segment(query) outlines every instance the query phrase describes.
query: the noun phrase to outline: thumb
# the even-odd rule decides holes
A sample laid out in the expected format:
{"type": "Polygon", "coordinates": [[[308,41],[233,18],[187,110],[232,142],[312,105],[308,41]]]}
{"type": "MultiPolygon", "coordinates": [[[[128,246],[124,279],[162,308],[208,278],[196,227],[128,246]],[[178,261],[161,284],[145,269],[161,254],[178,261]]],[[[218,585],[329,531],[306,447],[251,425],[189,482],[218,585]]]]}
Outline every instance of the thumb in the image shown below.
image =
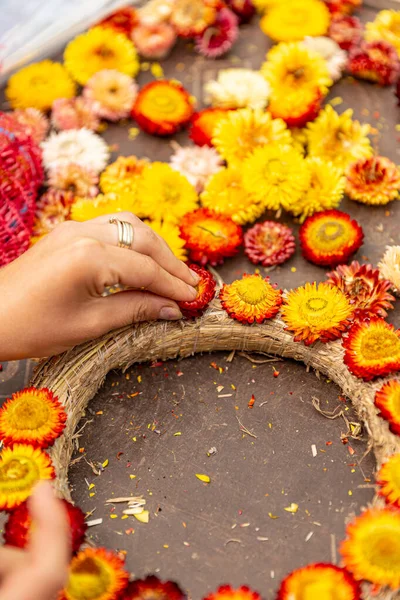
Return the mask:
{"type": "Polygon", "coordinates": [[[138,322],[161,320],[178,320],[182,318],[182,314],[177,304],[172,300],[158,296],[149,292],[133,291],[123,291],[101,299],[103,307],[104,319],[104,332],[138,322]]]}

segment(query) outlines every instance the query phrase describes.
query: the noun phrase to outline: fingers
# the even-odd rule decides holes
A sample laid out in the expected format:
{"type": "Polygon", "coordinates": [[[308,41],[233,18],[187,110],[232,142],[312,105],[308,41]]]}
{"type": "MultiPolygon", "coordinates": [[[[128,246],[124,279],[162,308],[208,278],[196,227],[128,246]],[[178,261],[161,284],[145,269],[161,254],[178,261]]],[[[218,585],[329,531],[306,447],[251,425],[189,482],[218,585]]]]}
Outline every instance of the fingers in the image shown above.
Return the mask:
{"type": "Polygon", "coordinates": [[[149,291],[156,295],[178,301],[193,301],[197,296],[197,290],[180,279],[172,275],[151,258],[135,251],[107,246],[106,251],[106,255],[108,263],[107,268],[104,273],[108,280],[104,280],[100,282],[102,286],[108,286],[118,284],[133,289],[149,291]]]}
{"type": "Polygon", "coordinates": [[[0,547],[0,581],[6,575],[8,575],[15,570],[22,568],[26,560],[25,551],[12,547],[8,546],[0,547]]]}

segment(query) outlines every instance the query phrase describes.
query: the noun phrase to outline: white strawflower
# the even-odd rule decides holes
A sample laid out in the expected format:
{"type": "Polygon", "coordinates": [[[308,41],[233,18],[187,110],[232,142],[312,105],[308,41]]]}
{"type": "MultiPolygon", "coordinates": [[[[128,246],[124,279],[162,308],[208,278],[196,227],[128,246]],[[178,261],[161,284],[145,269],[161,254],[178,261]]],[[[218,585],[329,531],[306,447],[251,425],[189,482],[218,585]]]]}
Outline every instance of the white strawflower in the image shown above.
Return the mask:
{"type": "Polygon", "coordinates": [[[270,86],[263,76],[259,72],[248,69],[240,68],[233,68],[220,71],[216,80],[212,80],[204,85],[207,101],[215,107],[230,108],[242,108],[263,109],[266,107],[270,93],[270,86]]]}
{"type": "Polygon", "coordinates": [[[98,173],[104,169],[109,159],[109,150],[105,141],[100,136],[87,129],[83,128],[63,131],[59,133],[52,133],[41,145],[43,152],[43,161],[46,169],[50,170],[72,162],[92,170],[98,173]]]}
{"type": "Polygon", "coordinates": [[[336,81],[340,79],[344,70],[348,60],[347,53],[343,50],[340,47],[333,39],[323,36],[318,36],[316,37],[308,37],[304,38],[303,43],[307,48],[316,52],[322,56],[326,60],[329,73],[332,80],[336,81]]]}
{"type": "Polygon", "coordinates": [[[202,192],[206,183],[210,177],[221,169],[224,161],[214,148],[206,146],[180,147],[176,142],[173,146],[175,151],[170,160],[170,164],[173,169],[179,172],[186,177],[191,184],[195,187],[198,193],[202,192]]]}
{"type": "Polygon", "coordinates": [[[400,295],[400,246],[387,246],[385,253],[381,261],[378,265],[379,270],[382,278],[390,281],[393,287],[393,291],[398,295],[400,295]]]}
{"type": "Polygon", "coordinates": [[[150,25],[155,25],[164,22],[168,20],[173,10],[174,6],[174,0],[150,0],[145,3],[143,7],[138,10],[139,19],[141,24],[150,25]]]}

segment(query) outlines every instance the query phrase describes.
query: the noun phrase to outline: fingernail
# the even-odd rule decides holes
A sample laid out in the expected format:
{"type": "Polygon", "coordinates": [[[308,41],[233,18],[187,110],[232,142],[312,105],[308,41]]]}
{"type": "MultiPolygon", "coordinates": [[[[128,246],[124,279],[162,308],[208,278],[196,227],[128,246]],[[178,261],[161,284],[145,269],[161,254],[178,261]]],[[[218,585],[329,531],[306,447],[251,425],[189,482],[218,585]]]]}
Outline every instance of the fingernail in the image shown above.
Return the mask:
{"type": "Polygon", "coordinates": [[[198,290],[194,287],[188,285],[187,287],[189,291],[192,296],[193,300],[198,297],[198,290]]]}
{"type": "Polygon", "coordinates": [[[196,272],[191,269],[190,268],[190,272],[194,281],[195,285],[197,285],[201,278],[200,277],[196,272]]]}
{"type": "Polygon", "coordinates": [[[182,314],[178,308],[170,307],[165,307],[160,310],[159,317],[159,319],[164,320],[178,320],[182,318],[182,314]]]}

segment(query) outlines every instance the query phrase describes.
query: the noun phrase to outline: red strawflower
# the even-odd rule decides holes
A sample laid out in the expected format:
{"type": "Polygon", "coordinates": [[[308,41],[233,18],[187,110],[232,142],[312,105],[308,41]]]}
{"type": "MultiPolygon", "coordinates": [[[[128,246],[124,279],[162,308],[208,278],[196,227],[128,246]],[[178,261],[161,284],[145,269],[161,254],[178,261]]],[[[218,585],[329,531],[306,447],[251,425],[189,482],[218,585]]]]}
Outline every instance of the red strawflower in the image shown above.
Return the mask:
{"type": "Polygon", "coordinates": [[[343,15],[347,15],[351,14],[358,8],[362,6],[362,0],[324,0],[330,12],[334,15],[338,14],[343,15]]]}
{"type": "Polygon", "coordinates": [[[252,19],[255,14],[256,10],[252,0],[227,0],[226,4],[237,16],[240,24],[248,23],[252,19]]]}
{"type": "Polygon", "coordinates": [[[195,264],[189,265],[189,268],[199,275],[201,279],[197,285],[198,295],[195,300],[188,302],[177,302],[183,315],[188,318],[195,318],[201,316],[215,296],[216,283],[211,273],[195,264]]]}
{"type": "Polygon", "coordinates": [[[136,580],[130,583],[124,595],[122,600],[186,600],[187,596],[174,581],[161,581],[155,576],[149,576],[142,580],[136,580]]]}
{"type": "Polygon", "coordinates": [[[330,26],[327,34],[344,50],[349,51],[352,47],[356,47],[361,42],[363,34],[363,26],[360,20],[356,17],[337,14],[332,17],[330,26]]]}
{"type": "Polygon", "coordinates": [[[293,254],[296,248],[294,235],[291,229],[285,225],[272,221],[264,221],[266,222],[256,224],[246,232],[244,236],[245,252],[250,261],[254,264],[260,264],[265,267],[281,264],[288,260],[293,254]]]}
{"type": "MultiPolygon", "coordinates": [[[[27,502],[26,501],[10,513],[4,528],[4,542],[8,545],[20,548],[24,548],[28,545],[31,531],[32,523],[27,502]]],[[[66,500],[62,500],[67,513],[70,527],[72,550],[74,553],[78,551],[84,540],[87,527],[85,523],[85,516],[79,507],[73,505],[66,500]]]]}
{"type": "Polygon", "coordinates": [[[208,596],[202,600],[261,600],[261,596],[256,592],[252,590],[246,586],[242,586],[235,589],[228,585],[223,586],[219,587],[217,591],[208,595],[208,596]]]}
{"type": "Polygon", "coordinates": [[[242,228],[238,225],[229,217],[205,208],[201,208],[189,213],[188,213],[181,219],[180,226],[180,235],[186,242],[185,246],[189,251],[190,259],[203,265],[209,263],[214,266],[223,262],[224,258],[230,257],[236,255],[243,241],[243,233],[242,228]]]}
{"type": "Polygon", "coordinates": [[[400,106],[400,78],[399,78],[396,85],[395,90],[395,94],[398,101],[398,105],[400,106]]]}
{"type": "Polygon", "coordinates": [[[127,6],[117,10],[96,24],[95,26],[101,26],[110,28],[114,29],[117,33],[122,33],[129,37],[137,24],[138,24],[139,20],[136,10],[133,7],[127,6]]]}
{"type": "Polygon", "coordinates": [[[196,49],[203,55],[208,58],[216,58],[221,56],[226,53],[231,49],[237,38],[239,33],[237,16],[230,9],[224,8],[218,12],[215,22],[196,38],[196,49]]]}
{"type": "Polygon", "coordinates": [[[380,410],[380,416],[384,419],[388,421],[390,431],[395,434],[400,436],[400,381],[393,379],[384,384],[376,393],[374,402],[376,407],[380,410]]]}
{"type": "Polygon", "coordinates": [[[400,62],[395,48],[390,44],[383,40],[364,42],[360,47],[354,47],[349,54],[349,59],[347,69],[355,77],[376,83],[382,86],[392,85],[397,80],[400,73],[400,62]]]}
{"type": "Polygon", "coordinates": [[[214,129],[221,119],[225,117],[228,111],[227,109],[215,108],[209,108],[195,113],[192,117],[191,122],[190,137],[195,144],[201,146],[207,145],[213,147],[212,140],[214,133],[214,129]]]}

